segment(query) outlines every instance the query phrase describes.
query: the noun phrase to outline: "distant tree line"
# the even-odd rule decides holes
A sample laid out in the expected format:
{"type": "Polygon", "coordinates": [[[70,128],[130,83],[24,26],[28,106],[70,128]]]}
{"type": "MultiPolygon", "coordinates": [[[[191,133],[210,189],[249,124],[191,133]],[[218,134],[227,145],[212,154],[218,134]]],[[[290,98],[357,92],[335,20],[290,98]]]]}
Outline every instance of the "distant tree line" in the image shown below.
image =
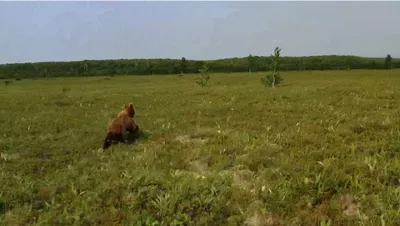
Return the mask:
{"type": "MultiPolygon", "coordinates": [[[[49,62],[27,63],[4,64],[0,65],[0,79],[19,78],[61,77],[94,76],[137,75],[176,74],[198,73],[206,62],[209,71],[215,73],[246,72],[269,71],[271,64],[271,57],[249,55],[248,57],[238,58],[232,58],[204,61],[183,59],[130,59],[108,60],[91,60],[64,62],[49,62]]],[[[368,58],[353,56],[346,56],[332,55],[330,56],[290,57],[281,57],[280,68],[281,71],[299,70],[339,70],[362,69],[385,69],[400,68],[400,59],[394,59],[389,55],[384,58],[368,58]]]]}

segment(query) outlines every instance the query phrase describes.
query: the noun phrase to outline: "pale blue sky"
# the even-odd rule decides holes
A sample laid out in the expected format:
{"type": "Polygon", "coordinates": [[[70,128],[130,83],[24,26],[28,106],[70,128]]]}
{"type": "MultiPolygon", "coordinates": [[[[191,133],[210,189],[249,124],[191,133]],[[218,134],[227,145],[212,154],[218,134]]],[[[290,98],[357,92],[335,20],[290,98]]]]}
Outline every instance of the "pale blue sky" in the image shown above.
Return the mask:
{"type": "Polygon", "coordinates": [[[282,49],[282,55],[289,56],[332,54],[347,54],[371,57],[383,57],[388,53],[395,57],[400,57],[400,2],[39,2],[0,2],[0,63],[51,61],[64,61],[90,59],[151,58],[166,58],[211,59],[231,57],[243,57],[249,54],[258,55],[268,55],[272,53],[275,46],[279,45],[282,49]]]}

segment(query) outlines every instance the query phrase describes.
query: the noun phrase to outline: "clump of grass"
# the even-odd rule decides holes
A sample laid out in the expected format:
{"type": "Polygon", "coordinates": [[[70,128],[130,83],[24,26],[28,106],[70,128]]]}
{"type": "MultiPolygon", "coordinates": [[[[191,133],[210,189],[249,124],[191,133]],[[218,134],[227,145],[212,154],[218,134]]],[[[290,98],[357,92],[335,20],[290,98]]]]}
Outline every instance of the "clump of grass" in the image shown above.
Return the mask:
{"type": "Polygon", "coordinates": [[[71,88],[67,87],[63,87],[62,89],[62,93],[65,94],[67,94],[71,92],[71,88]]]}

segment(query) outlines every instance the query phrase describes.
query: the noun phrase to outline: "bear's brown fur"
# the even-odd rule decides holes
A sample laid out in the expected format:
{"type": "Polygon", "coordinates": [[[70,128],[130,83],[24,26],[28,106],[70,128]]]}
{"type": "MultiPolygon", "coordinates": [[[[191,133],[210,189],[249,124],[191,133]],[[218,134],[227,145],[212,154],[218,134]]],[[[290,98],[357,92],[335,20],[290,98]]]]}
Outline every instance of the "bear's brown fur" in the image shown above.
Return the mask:
{"type": "Polygon", "coordinates": [[[110,144],[121,142],[125,143],[126,141],[123,136],[126,131],[130,132],[135,133],[139,130],[139,126],[135,124],[134,120],[135,112],[132,102],[131,104],[125,105],[124,111],[121,111],[113,121],[109,127],[108,132],[103,145],[103,149],[107,149],[112,145],[110,144]]]}

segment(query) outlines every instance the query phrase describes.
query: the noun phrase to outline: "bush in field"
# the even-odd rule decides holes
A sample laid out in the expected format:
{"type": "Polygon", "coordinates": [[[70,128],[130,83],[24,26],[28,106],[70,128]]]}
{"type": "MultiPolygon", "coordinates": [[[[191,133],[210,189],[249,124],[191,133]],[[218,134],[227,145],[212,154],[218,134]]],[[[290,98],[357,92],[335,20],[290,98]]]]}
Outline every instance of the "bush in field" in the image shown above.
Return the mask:
{"type": "Polygon", "coordinates": [[[4,82],[5,86],[7,86],[11,84],[13,82],[8,80],[7,80],[5,81],[4,82]]]}
{"type": "Polygon", "coordinates": [[[199,69],[200,73],[200,75],[196,76],[195,80],[197,84],[198,84],[203,87],[208,85],[208,82],[210,78],[210,75],[208,66],[205,64],[204,64],[202,69],[199,69]]]}
{"type": "Polygon", "coordinates": [[[271,72],[267,74],[262,78],[261,79],[261,83],[262,83],[266,86],[270,86],[274,88],[275,86],[283,83],[283,79],[280,75],[279,71],[280,61],[280,53],[281,49],[278,47],[276,47],[274,51],[274,55],[271,55],[271,64],[270,68],[271,72]]]}

